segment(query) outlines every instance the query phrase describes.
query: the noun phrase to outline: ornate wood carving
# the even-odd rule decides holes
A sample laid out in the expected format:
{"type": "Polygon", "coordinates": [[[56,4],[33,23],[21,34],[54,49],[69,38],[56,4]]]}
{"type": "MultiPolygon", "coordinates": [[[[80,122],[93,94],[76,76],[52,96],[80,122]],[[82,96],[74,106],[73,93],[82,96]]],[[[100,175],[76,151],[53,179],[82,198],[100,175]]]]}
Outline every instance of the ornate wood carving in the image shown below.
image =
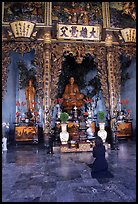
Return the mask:
{"type": "Polygon", "coordinates": [[[45,2],[4,2],[4,14],[3,21],[6,22],[11,22],[15,20],[28,20],[34,22],[40,23],[44,23],[44,18],[45,6],[45,2]]]}
{"type": "Polygon", "coordinates": [[[63,54],[64,44],[57,44],[59,43],[55,44],[57,43],[51,45],[51,47],[52,54],[51,55],[51,80],[52,81],[51,88],[51,105],[53,108],[57,92],[57,86],[59,79],[59,75],[61,74],[62,64],[62,60],[63,54]]]}
{"type": "Polygon", "coordinates": [[[37,92],[40,99],[42,101],[44,93],[43,90],[43,62],[44,64],[43,59],[43,42],[39,42],[34,45],[35,53],[34,61],[36,68],[36,72],[37,88],[37,92]]]}
{"type": "Polygon", "coordinates": [[[119,109],[118,105],[119,105],[120,96],[121,86],[121,74],[122,70],[121,69],[121,65],[120,56],[123,55],[127,57],[131,60],[136,54],[136,47],[133,45],[127,45],[123,46],[113,46],[107,47],[107,54],[109,58],[108,57],[109,63],[108,62],[109,75],[110,75],[109,79],[109,83],[110,99],[110,112],[112,116],[114,110],[118,110],[119,109]],[[130,51],[131,49],[131,53],[130,51]]]}
{"type": "Polygon", "coordinates": [[[43,100],[44,116],[44,123],[43,130],[44,128],[44,133],[48,134],[50,130],[51,126],[50,127],[51,121],[51,116],[50,112],[51,114],[50,104],[51,100],[50,99],[50,84],[51,86],[50,81],[51,81],[50,78],[50,66],[51,54],[50,49],[51,51],[51,47],[49,43],[46,43],[44,46],[44,51],[43,55],[44,61],[44,72],[43,76],[44,84],[44,96],[43,100]]]}
{"type": "Polygon", "coordinates": [[[83,57],[84,55],[89,53],[89,54],[93,55],[94,51],[94,47],[93,49],[90,45],[79,44],[75,43],[60,43],[62,44],[57,43],[53,43],[52,46],[52,57],[51,74],[51,79],[53,83],[51,85],[51,104],[53,107],[57,92],[57,88],[59,79],[59,75],[61,74],[62,64],[63,55],[69,55],[67,54],[72,53],[73,56],[78,57],[83,57]],[[77,55],[80,54],[81,56],[77,55]]]}
{"type": "Polygon", "coordinates": [[[82,57],[86,55],[89,54],[92,56],[96,56],[95,61],[97,63],[98,75],[100,79],[103,96],[105,100],[105,104],[106,108],[108,108],[109,102],[108,86],[107,85],[108,82],[107,75],[106,49],[105,47],[97,46],[89,44],[79,43],[63,43],[59,44],[57,43],[53,43],[52,46],[52,58],[51,75],[51,79],[53,83],[51,85],[51,102],[53,107],[54,103],[54,102],[56,98],[58,82],[59,80],[59,76],[61,72],[62,66],[62,60],[63,54],[69,55],[67,54],[72,53],[73,56],[77,57],[78,55],[78,51],[80,51],[81,58],[82,57]]]}
{"type": "Polygon", "coordinates": [[[43,43],[37,42],[14,42],[6,41],[2,43],[2,67],[3,71],[2,78],[2,89],[3,95],[6,86],[7,72],[7,67],[10,62],[10,51],[12,50],[21,53],[22,55],[26,52],[30,52],[33,48],[35,51],[35,58],[36,72],[37,90],[38,95],[41,100],[43,97],[43,43]]]}
{"type": "Polygon", "coordinates": [[[106,47],[102,47],[104,46],[100,47],[100,45],[98,48],[97,46],[96,55],[97,53],[95,60],[95,61],[97,64],[98,76],[100,80],[102,93],[103,95],[103,97],[105,101],[105,106],[108,110],[109,106],[109,94],[108,90],[109,90],[108,84],[108,80],[107,65],[107,61],[106,57],[107,57],[106,47]]]}
{"type": "Polygon", "coordinates": [[[107,53],[108,69],[108,75],[109,87],[110,103],[110,112],[111,116],[113,115],[113,111],[118,109],[119,100],[120,96],[121,82],[121,66],[119,58],[120,55],[119,54],[117,47],[108,47],[107,49],[107,53]]]}
{"type": "Polygon", "coordinates": [[[6,91],[6,86],[8,74],[8,66],[10,63],[10,56],[11,44],[4,42],[2,42],[2,100],[6,91]]]}
{"type": "Polygon", "coordinates": [[[137,44],[133,43],[128,45],[123,45],[119,48],[118,49],[120,50],[120,54],[121,54],[127,57],[131,60],[132,58],[136,57],[136,45],[137,44]]]}

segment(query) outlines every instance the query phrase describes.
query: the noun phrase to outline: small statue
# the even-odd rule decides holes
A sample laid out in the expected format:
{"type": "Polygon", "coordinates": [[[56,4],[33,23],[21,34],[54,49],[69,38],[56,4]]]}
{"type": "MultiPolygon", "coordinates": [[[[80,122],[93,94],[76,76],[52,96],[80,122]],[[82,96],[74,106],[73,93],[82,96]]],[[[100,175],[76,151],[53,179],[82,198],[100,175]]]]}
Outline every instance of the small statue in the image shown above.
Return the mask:
{"type": "Polygon", "coordinates": [[[84,25],[88,25],[89,24],[89,20],[88,13],[85,11],[83,15],[83,23],[84,25]]]}
{"type": "Polygon", "coordinates": [[[78,14],[74,13],[71,20],[73,24],[77,24],[78,18],[77,20],[77,15],[78,14]]]}
{"type": "Polygon", "coordinates": [[[26,98],[27,104],[27,110],[29,113],[29,111],[33,112],[34,110],[35,95],[35,89],[32,84],[32,80],[29,80],[29,87],[28,85],[25,91],[26,98]]]}

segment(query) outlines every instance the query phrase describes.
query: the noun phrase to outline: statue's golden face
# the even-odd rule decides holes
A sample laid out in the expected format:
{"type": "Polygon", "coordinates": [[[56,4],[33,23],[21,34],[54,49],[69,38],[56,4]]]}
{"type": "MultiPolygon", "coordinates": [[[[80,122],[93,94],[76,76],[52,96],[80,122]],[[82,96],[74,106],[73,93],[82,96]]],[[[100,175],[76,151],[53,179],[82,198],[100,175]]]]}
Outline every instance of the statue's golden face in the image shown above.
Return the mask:
{"type": "Polygon", "coordinates": [[[74,77],[71,77],[70,80],[70,84],[73,84],[74,82],[74,77]]]}

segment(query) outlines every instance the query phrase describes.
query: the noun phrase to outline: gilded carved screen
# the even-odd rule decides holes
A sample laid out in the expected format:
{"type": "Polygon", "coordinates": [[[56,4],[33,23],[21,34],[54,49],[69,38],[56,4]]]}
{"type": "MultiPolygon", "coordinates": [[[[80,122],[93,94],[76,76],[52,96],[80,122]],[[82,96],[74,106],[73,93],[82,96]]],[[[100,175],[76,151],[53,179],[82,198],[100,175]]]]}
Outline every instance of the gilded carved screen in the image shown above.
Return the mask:
{"type": "Polygon", "coordinates": [[[110,10],[110,23],[111,27],[125,28],[130,27],[128,28],[132,27],[130,28],[136,28],[136,7],[135,2],[109,2],[110,10]]]}
{"type": "Polygon", "coordinates": [[[30,21],[36,23],[46,23],[44,22],[45,16],[45,2],[3,2],[4,7],[3,12],[3,22],[6,23],[15,21],[19,20],[23,20],[30,21]]]}
{"type": "Polygon", "coordinates": [[[53,22],[55,20],[59,22],[57,23],[61,23],[70,24],[71,22],[73,23],[80,24],[84,24],[87,19],[88,19],[88,25],[101,24],[102,22],[102,3],[100,2],[52,2],[52,18],[53,22]]]}

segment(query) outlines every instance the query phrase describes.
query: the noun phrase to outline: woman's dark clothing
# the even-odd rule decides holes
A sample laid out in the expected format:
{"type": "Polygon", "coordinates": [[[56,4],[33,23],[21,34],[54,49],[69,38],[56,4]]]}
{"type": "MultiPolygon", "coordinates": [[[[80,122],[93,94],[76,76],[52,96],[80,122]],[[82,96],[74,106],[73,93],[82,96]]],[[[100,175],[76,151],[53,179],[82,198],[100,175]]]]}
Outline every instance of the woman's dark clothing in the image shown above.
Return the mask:
{"type": "Polygon", "coordinates": [[[105,170],[109,169],[108,168],[108,164],[105,158],[105,150],[106,152],[105,147],[106,146],[102,145],[100,146],[95,146],[93,149],[93,157],[95,157],[95,160],[92,166],[92,171],[95,172],[105,170]]]}
{"type": "Polygon", "coordinates": [[[95,159],[91,167],[92,171],[91,169],[91,174],[93,178],[104,178],[107,177],[105,178],[109,177],[108,178],[112,177],[111,173],[108,170],[108,165],[107,161],[105,157],[105,151],[106,153],[105,146],[103,145],[99,145],[101,146],[95,146],[93,149],[93,157],[95,157],[95,159]]]}

